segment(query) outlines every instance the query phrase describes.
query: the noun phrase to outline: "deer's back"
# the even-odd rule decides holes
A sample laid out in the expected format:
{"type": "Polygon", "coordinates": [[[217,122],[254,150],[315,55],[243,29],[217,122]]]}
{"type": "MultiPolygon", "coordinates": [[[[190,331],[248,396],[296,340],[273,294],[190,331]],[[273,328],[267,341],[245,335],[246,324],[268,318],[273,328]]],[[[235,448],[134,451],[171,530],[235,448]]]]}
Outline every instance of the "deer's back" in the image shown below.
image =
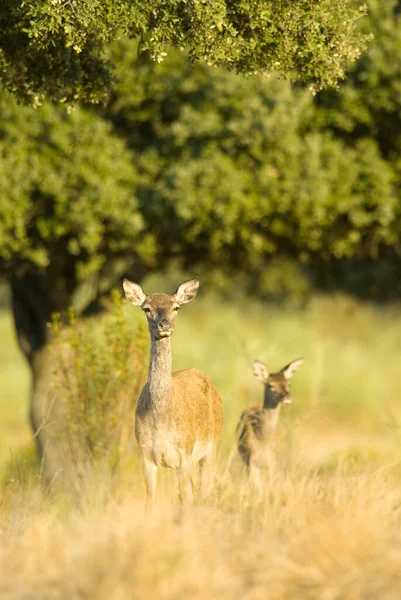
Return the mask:
{"type": "Polygon", "coordinates": [[[249,465],[251,461],[263,463],[267,461],[274,450],[274,446],[276,426],[277,422],[273,414],[259,406],[255,406],[247,409],[242,413],[237,428],[237,443],[239,453],[245,464],[249,465]]]}

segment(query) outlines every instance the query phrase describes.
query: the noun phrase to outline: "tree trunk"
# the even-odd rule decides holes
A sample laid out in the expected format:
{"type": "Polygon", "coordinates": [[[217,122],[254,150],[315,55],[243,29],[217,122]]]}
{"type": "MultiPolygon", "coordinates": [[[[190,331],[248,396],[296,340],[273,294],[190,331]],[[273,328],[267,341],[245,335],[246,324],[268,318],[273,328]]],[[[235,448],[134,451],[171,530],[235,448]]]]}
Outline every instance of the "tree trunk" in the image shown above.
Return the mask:
{"type": "Polygon", "coordinates": [[[32,383],[30,413],[30,419],[36,442],[41,465],[41,475],[45,485],[64,483],[71,485],[75,483],[77,478],[76,466],[77,462],[72,460],[68,445],[66,419],[67,418],[63,392],[55,386],[55,371],[56,367],[52,349],[47,344],[38,350],[34,354],[31,366],[32,372],[32,383]]]}
{"type": "Polygon", "coordinates": [[[55,359],[49,346],[51,339],[51,331],[48,326],[52,312],[46,290],[41,289],[41,281],[35,277],[28,276],[21,279],[17,279],[11,282],[13,316],[19,345],[31,368],[32,378],[30,413],[30,420],[39,456],[43,482],[47,485],[66,481],[70,486],[76,479],[76,472],[66,449],[65,425],[66,421],[65,406],[62,391],[54,386],[55,359]]]}

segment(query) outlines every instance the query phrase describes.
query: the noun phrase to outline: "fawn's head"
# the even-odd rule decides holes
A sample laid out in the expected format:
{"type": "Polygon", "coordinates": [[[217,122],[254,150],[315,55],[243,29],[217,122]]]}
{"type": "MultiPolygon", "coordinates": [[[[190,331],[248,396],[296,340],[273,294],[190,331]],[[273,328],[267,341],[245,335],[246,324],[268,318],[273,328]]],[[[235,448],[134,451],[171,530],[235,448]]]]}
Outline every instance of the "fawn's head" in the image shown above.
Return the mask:
{"type": "Polygon", "coordinates": [[[292,398],[290,394],[290,380],[299,366],[303,363],[304,359],[300,358],[291,362],[280,370],[270,374],[265,364],[260,361],[256,360],[253,363],[253,372],[256,378],[262,381],[265,387],[264,407],[269,408],[276,408],[280,403],[287,404],[292,402],[292,398]]]}
{"type": "Polygon", "coordinates": [[[199,287],[199,279],[192,279],[181,284],[173,295],[162,293],[157,293],[149,295],[145,294],[140,285],[124,279],[123,284],[124,292],[126,297],[131,303],[140,307],[145,312],[148,322],[150,334],[153,338],[158,339],[169,337],[173,332],[177,313],[181,305],[189,302],[195,298],[199,287]]]}

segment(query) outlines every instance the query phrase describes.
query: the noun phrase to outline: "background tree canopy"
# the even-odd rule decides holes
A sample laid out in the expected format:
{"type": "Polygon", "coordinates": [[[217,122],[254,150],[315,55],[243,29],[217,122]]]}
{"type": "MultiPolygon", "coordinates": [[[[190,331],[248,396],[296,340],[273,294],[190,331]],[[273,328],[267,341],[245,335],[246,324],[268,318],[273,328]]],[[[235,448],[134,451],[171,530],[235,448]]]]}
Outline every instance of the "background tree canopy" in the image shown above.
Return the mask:
{"type": "Polygon", "coordinates": [[[220,0],[212,2],[205,0],[150,0],[146,2],[111,0],[30,0],[26,2],[10,0],[1,3],[0,26],[0,83],[24,102],[36,104],[43,98],[71,102],[78,100],[97,102],[107,95],[113,79],[113,64],[104,57],[107,44],[123,36],[142,39],[142,45],[155,60],[162,61],[167,55],[171,46],[186,49],[192,62],[203,59],[211,66],[222,66],[245,74],[275,71],[291,81],[302,80],[317,89],[328,86],[335,86],[349,64],[358,58],[365,45],[366,36],[358,27],[358,19],[365,14],[364,6],[351,0],[288,0],[277,2],[273,0],[220,0]]]}

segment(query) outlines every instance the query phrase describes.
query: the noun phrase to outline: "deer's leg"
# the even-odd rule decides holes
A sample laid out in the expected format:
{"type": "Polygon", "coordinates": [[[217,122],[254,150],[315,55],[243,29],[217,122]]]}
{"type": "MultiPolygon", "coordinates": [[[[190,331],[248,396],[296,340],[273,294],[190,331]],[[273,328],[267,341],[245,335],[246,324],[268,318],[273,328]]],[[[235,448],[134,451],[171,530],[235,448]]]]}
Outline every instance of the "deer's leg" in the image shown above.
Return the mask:
{"type": "Polygon", "coordinates": [[[249,464],[248,468],[249,480],[251,485],[258,496],[263,495],[263,486],[261,477],[260,468],[251,462],[249,464]]]}
{"type": "Polygon", "coordinates": [[[191,478],[191,469],[192,465],[190,461],[183,461],[179,468],[176,469],[177,476],[179,488],[179,493],[180,501],[184,504],[192,503],[193,497],[192,485],[191,478]]]}
{"type": "Polygon", "coordinates": [[[199,497],[206,497],[210,492],[213,484],[214,476],[214,466],[216,454],[216,447],[214,443],[211,449],[199,462],[200,478],[199,497]]]}
{"type": "Polygon", "coordinates": [[[276,457],[274,453],[275,452],[271,452],[270,457],[269,455],[267,474],[267,482],[269,490],[272,488],[274,480],[276,476],[277,470],[277,466],[276,457]]]}
{"type": "Polygon", "coordinates": [[[147,498],[147,503],[153,503],[156,494],[157,474],[157,467],[154,462],[143,456],[143,471],[145,482],[147,498]]]}

